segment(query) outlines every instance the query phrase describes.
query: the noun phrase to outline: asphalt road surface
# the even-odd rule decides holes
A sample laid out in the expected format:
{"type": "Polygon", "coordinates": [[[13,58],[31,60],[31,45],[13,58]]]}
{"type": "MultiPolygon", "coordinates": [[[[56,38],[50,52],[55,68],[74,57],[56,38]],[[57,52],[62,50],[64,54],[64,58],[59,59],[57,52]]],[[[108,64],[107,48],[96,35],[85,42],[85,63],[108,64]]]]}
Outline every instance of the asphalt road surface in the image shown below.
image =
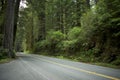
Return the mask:
{"type": "Polygon", "coordinates": [[[98,66],[88,64],[77,62],[76,62],[65,60],[54,58],[43,56],[36,55],[30,54],[26,54],[21,53],[17,54],[19,56],[19,58],[15,60],[8,63],[0,64],[0,80],[120,80],[120,69],[115,69],[109,68],[98,66]]]}

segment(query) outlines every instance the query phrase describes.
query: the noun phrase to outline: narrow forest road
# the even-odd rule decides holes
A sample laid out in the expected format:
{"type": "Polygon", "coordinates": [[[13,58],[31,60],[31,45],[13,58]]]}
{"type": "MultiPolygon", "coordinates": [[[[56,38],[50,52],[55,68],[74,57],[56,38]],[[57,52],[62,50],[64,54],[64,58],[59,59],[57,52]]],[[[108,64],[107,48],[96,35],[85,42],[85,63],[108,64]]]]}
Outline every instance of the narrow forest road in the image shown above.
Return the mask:
{"type": "Polygon", "coordinates": [[[11,62],[10,63],[0,64],[0,80],[120,80],[120,69],[115,69],[109,68],[98,66],[82,63],[69,61],[67,60],[58,59],[44,56],[35,55],[31,54],[26,54],[20,53],[16,55],[20,56],[19,57],[18,59],[11,62]]]}

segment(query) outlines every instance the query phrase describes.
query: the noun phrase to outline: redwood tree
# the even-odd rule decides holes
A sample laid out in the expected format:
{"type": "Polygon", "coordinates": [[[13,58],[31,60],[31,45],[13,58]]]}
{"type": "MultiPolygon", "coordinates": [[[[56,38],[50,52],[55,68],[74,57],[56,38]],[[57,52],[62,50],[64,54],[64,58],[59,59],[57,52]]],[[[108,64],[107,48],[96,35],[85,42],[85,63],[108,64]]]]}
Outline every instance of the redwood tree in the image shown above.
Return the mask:
{"type": "Polygon", "coordinates": [[[15,4],[15,0],[7,0],[6,12],[5,16],[6,14],[5,18],[4,29],[4,37],[3,41],[4,39],[3,44],[4,49],[6,49],[8,57],[11,57],[9,58],[14,57],[13,48],[13,39],[14,25],[14,18],[15,4]]]}

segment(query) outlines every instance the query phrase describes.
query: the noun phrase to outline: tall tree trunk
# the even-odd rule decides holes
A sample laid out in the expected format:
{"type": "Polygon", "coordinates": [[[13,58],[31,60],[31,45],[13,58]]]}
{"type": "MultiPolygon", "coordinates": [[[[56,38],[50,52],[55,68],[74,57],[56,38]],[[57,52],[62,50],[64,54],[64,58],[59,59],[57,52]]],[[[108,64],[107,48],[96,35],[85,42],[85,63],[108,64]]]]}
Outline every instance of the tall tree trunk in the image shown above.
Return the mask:
{"type": "Polygon", "coordinates": [[[64,20],[63,17],[64,13],[63,6],[64,8],[63,4],[62,6],[63,0],[60,0],[60,29],[63,34],[64,32],[64,20]]]}
{"type": "Polygon", "coordinates": [[[6,13],[5,17],[4,30],[4,40],[3,44],[4,50],[5,48],[8,52],[7,51],[8,55],[7,53],[8,57],[12,58],[13,56],[14,58],[13,47],[13,38],[14,24],[14,11],[15,5],[14,7],[15,1],[16,0],[7,0],[6,13]]]}
{"type": "Polygon", "coordinates": [[[76,25],[74,26],[81,26],[80,20],[82,20],[80,18],[82,13],[81,12],[81,1],[80,0],[76,0],[76,16],[77,14],[76,19],[76,25]]]}
{"type": "MultiPolygon", "coordinates": [[[[15,11],[14,24],[14,34],[13,39],[14,37],[13,42],[15,42],[16,33],[17,27],[18,17],[19,9],[20,1],[22,0],[16,0],[15,5],[15,11]]],[[[13,44],[14,46],[14,43],[13,44]]]]}
{"type": "Polygon", "coordinates": [[[45,6],[46,2],[44,0],[41,5],[42,10],[41,11],[40,13],[39,11],[39,16],[40,24],[40,28],[39,28],[41,36],[40,34],[39,36],[39,40],[44,40],[46,37],[46,26],[45,25],[46,21],[45,17],[46,19],[45,11],[46,7],[45,6]]]}
{"type": "Polygon", "coordinates": [[[2,23],[0,25],[0,34],[3,34],[3,30],[4,26],[3,28],[4,24],[4,19],[3,21],[4,17],[3,18],[4,14],[3,16],[4,12],[5,14],[6,2],[5,0],[1,0],[0,4],[1,2],[1,4],[0,16],[2,16],[3,20],[2,18],[2,23]]]}
{"type": "Polygon", "coordinates": [[[63,9],[61,7],[61,11],[60,22],[61,20],[60,24],[61,28],[61,32],[64,33],[64,26],[63,13],[63,9]]]}

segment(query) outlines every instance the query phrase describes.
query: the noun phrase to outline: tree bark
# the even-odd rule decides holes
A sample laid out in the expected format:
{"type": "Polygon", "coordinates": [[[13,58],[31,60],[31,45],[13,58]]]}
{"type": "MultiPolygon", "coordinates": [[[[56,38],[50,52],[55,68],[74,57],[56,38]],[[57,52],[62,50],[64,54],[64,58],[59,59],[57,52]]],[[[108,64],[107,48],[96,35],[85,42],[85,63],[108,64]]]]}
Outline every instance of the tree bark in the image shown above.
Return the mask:
{"type": "MultiPolygon", "coordinates": [[[[3,16],[4,12],[5,13],[6,1],[5,0],[1,0],[0,4],[1,2],[1,4],[0,16],[3,16]]],[[[4,24],[4,19],[0,25],[0,34],[3,34],[3,30],[4,26],[3,28],[4,24]]]]}
{"type": "Polygon", "coordinates": [[[7,52],[8,57],[10,57],[11,58],[15,56],[13,52],[13,38],[14,24],[14,12],[15,4],[15,0],[7,0],[6,13],[5,17],[4,30],[4,37],[3,46],[5,50],[6,48],[7,52]]]}
{"type": "Polygon", "coordinates": [[[45,26],[46,21],[45,8],[46,10],[45,3],[47,2],[43,1],[41,5],[41,9],[42,7],[41,12],[37,12],[39,13],[38,17],[39,15],[40,24],[39,33],[40,31],[39,35],[40,33],[39,38],[38,40],[45,40],[46,38],[46,24],[45,26]]]}
{"type": "Polygon", "coordinates": [[[76,21],[76,25],[74,26],[81,26],[80,20],[82,20],[80,18],[82,13],[81,10],[81,1],[80,0],[76,0],[76,16],[77,14],[76,21]]]}
{"type": "Polygon", "coordinates": [[[17,27],[18,17],[19,9],[19,5],[21,0],[16,0],[15,5],[15,11],[14,24],[14,31],[13,42],[13,46],[14,44],[16,35],[17,27]]]}

